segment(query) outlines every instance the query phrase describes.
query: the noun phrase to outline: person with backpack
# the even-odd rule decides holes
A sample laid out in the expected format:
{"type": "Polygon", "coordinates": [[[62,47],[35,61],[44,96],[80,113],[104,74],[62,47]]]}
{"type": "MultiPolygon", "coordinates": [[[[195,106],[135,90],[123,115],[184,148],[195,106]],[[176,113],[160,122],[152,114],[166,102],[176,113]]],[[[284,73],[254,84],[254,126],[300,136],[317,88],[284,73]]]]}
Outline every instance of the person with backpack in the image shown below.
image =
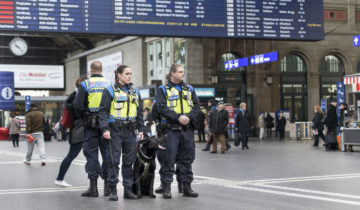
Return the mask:
{"type": "MultiPolygon", "coordinates": [[[[73,160],[77,157],[80,152],[81,151],[84,137],[84,126],[81,118],[75,118],[71,126],[69,136],[69,140],[70,148],[68,153],[62,162],[60,166],[58,175],[54,183],[56,185],[64,187],[71,187],[72,185],[67,183],[64,179],[65,175],[71,164],[73,160]]],[[[74,91],[74,92],[70,94],[66,100],[64,106],[71,112],[73,117],[74,115],[73,102],[76,95],[76,91],[74,91]]],[[[86,80],[88,76],[84,75],[80,77],[79,77],[76,82],[76,87],[78,87],[82,81],[86,80]]]]}
{"type": "Polygon", "coordinates": [[[312,128],[314,132],[314,144],[311,146],[316,147],[320,146],[319,145],[319,141],[320,137],[325,141],[325,137],[323,133],[324,128],[324,124],[323,120],[324,116],[319,105],[315,105],[314,108],[314,114],[315,112],[312,122],[312,128]]]}

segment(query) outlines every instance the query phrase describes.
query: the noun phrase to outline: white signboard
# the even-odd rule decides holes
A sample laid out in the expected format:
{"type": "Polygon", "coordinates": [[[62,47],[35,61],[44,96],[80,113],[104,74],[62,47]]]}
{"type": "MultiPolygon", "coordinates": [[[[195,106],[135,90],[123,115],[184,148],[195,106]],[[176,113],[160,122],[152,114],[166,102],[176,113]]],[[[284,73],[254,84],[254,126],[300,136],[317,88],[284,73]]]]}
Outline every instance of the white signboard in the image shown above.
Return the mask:
{"type": "Polygon", "coordinates": [[[10,71],[14,72],[14,78],[15,88],[24,89],[65,89],[64,82],[64,66],[60,65],[0,65],[0,71],[10,71]]]}
{"type": "Polygon", "coordinates": [[[122,53],[121,51],[119,52],[102,57],[98,58],[88,61],[87,66],[88,73],[90,76],[90,66],[93,61],[99,61],[102,63],[103,69],[103,75],[106,79],[114,82],[115,81],[115,77],[114,72],[117,68],[119,66],[122,64],[122,53]]]}

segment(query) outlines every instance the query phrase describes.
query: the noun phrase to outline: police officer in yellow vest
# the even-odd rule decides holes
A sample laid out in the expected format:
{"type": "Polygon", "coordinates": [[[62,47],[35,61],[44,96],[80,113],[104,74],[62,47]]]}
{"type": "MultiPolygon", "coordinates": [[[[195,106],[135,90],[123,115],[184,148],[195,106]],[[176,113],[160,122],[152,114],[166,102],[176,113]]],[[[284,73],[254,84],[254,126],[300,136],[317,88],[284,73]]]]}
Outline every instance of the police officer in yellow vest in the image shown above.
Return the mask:
{"type": "Polygon", "coordinates": [[[158,151],[158,156],[161,156],[163,164],[161,165],[160,172],[160,177],[164,190],[163,198],[168,199],[172,197],[170,185],[173,180],[173,176],[175,172],[175,162],[177,165],[177,177],[178,181],[183,183],[183,196],[188,197],[198,197],[198,193],[194,192],[191,188],[191,183],[193,180],[192,164],[195,158],[194,129],[195,120],[200,110],[199,101],[193,87],[184,82],[184,67],[179,64],[172,64],[170,68],[170,78],[165,85],[161,85],[158,90],[156,96],[156,100],[157,106],[161,115],[166,118],[168,126],[167,134],[168,140],[162,143],[162,146],[167,149],[158,151]]]}
{"type": "Polygon", "coordinates": [[[87,161],[85,167],[90,183],[89,189],[80,195],[86,197],[98,197],[97,180],[99,175],[105,180],[104,187],[104,195],[108,195],[108,189],[106,181],[107,174],[106,165],[106,143],[104,139],[102,139],[102,133],[99,127],[99,118],[98,114],[102,93],[105,87],[109,86],[111,83],[102,76],[102,64],[98,61],[92,62],[90,67],[91,77],[80,84],[77,94],[74,100],[74,110],[77,117],[82,118],[85,126],[85,132],[83,146],[83,151],[87,161]],[[99,147],[103,161],[102,166],[100,166],[98,156],[99,147]]]}
{"type": "Polygon", "coordinates": [[[115,72],[116,84],[109,86],[104,90],[100,106],[100,127],[103,132],[103,137],[109,141],[109,151],[107,155],[108,165],[108,181],[110,189],[110,193],[109,200],[114,201],[118,200],[116,186],[119,181],[118,177],[120,158],[122,152],[122,177],[124,189],[124,199],[137,199],[137,197],[132,191],[132,186],[134,181],[133,175],[132,166],[136,159],[136,131],[139,131],[139,139],[143,139],[143,135],[144,127],[142,101],[138,90],[131,82],[131,70],[128,66],[120,65],[115,72]]]}

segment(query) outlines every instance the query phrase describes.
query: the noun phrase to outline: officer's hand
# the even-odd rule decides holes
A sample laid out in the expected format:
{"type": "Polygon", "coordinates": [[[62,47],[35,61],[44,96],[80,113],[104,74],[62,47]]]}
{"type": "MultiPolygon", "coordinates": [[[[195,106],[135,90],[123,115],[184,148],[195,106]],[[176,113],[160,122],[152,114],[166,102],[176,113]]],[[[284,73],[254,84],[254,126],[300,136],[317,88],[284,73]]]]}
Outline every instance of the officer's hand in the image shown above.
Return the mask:
{"type": "Polygon", "coordinates": [[[110,140],[111,139],[110,132],[111,131],[107,130],[103,132],[103,137],[108,140],[110,140]]]}
{"type": "Polygon", "coordinates": [[[144,139],[144,135],[143,132],[139,132],[138,136],[139,134],[139,140],[140,140],[144,139]]]}
{"type": "Polygon", "coordinates": [[[181,115],[179,118],[179,123],[182,125],[187,125],[190,121],[189,117],[185,116],[186,115],[181,115]]]}

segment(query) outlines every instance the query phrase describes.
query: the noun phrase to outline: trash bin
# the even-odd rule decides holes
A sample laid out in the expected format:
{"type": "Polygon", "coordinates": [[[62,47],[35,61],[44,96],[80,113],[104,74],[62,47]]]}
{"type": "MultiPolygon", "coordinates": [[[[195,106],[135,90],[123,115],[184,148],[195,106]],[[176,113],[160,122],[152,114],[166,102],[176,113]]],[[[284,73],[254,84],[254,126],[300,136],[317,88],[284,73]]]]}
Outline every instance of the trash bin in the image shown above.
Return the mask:
{"type": "Polygon", "coordinates": [[[9,138],[9,132],[8,128],[2,127],[0,127],[0,140],[8,140],[9,138]]]}

